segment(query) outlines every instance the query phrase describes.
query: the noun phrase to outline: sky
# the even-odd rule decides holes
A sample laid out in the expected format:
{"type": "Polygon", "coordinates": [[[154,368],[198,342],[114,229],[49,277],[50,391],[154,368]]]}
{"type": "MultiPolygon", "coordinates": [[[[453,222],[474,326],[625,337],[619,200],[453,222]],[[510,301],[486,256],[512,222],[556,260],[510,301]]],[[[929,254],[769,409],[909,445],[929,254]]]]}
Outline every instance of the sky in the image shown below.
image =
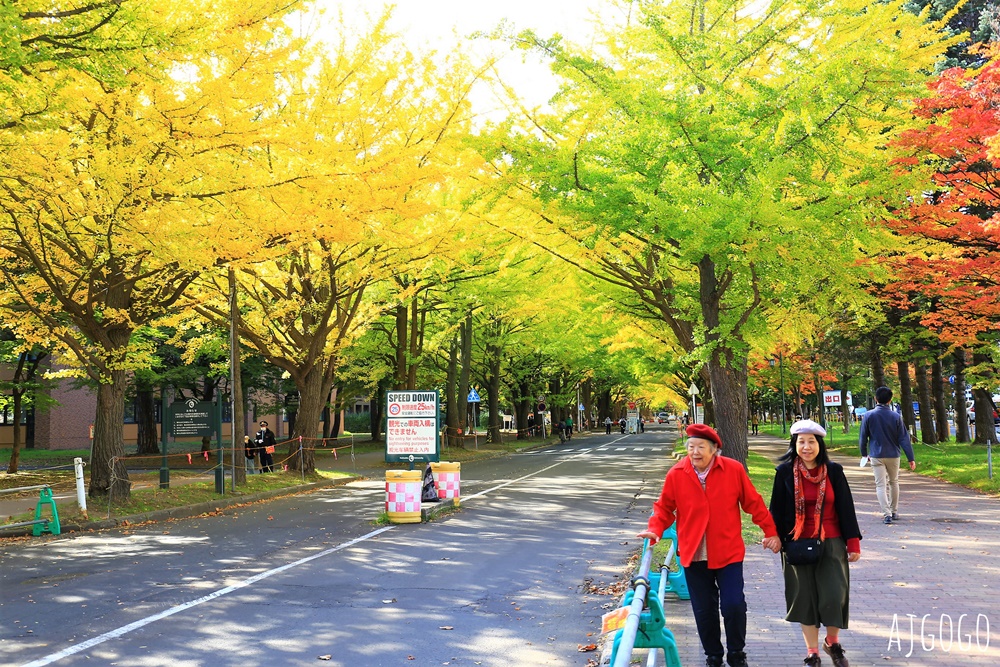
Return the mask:
{"type": "MultiPolygon", "coordinates": [[[[571,42],[584,45],[589,44],[595,12],[602,8],[607,12],[608,2],[600,0],[397,0],[389,27],[401,34],[413,49],[451,50],[459,41],[459,36],[467,36],[477,32],[490,32],[505,20],[518,30],[530,28],[544,38],[558,33],[571,42]]],[[[529,107],[541,106],[556,92],[558,84],[544,63],[534,58],[522,63],[523,53],[512,53],[504,57],[498,68],[503,79],[516,90],[529,107]]],[[[385,6],[381,0],[314,0],[331,15],[341,9],[349,21],[361,27],[365,22],[365,13],[377,17],[385,6]]],[[[486,90],[479,90],[472,97],[475,112],[495,119],[501,113],[493,96],[486,90]]],[[[484,59],[499,47],[486,40],[476,40],[463,47],[484,59]]]]}

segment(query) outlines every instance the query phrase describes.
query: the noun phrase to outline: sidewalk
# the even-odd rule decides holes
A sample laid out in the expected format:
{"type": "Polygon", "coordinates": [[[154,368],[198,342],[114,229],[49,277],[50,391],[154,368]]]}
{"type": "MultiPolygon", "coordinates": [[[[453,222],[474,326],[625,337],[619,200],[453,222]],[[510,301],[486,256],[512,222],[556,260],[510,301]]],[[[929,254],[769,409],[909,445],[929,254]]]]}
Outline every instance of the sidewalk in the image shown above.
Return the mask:
{"type": "MultiPolygon", "coordinates": [[[[863,536],[861,561],[851,565],[851,623],[841,638],[852,667],[895,665],[909,667],[1000,666],[1000,500],[902,470],[898,523],[888,526],[882,524],[871,469],[858,467],[858,458],[833,455],[844,466],[853,495],[863,536]]],[[[780,557],[760,548],[748,547],[744,573],[748,612],[747,652],[750,665],[759,667],[800,666],[806,653],[798,624],[786,623],[780,557]]],[[[678,639],[682,664],[687,667],[705,664],[688,602],[671,599],[666,603],[667,623],[678,639]]],[[[787,442],[767,436],[750,436],[750,449],[774,460],[787,450],[787,442]]],[[[822,665],[832,665],[829,655],[822,653],[822,665]]]]}

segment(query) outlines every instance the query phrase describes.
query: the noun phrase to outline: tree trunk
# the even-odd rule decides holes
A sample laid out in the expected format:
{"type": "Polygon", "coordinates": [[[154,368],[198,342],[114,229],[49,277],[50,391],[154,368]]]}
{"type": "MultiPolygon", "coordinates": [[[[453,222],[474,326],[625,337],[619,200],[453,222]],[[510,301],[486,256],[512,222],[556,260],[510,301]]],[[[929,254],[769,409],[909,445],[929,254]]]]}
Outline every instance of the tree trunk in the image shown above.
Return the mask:
{"type": "MultiPolygon", "coordinates": [[[[996,435],[993,413],[993,405],[991,393],[988,389],[977,387],[972,390],[975,403],[975,444],[983,445],[998,442],[996,435]]],[[[990,361],[988,356],[979,352],[973,352],[973,365],[979,367],[987,367],[990,361]]]]}
{"type": "Polygon", "coordinates": [[[462,433],[466,435],[470,431],[468,417],[468,396],[470,389],[470,380],[472,360],[472,316],[471,311],[466,317],[462,327],[461,344],[461,354],[457,393],[457,416],[462,433]]]}
{"type": "Polygon", "coordinates": [[[12,452],[7,471],[8,474],[18,473],[19,457],[22,445],[21,438],[20,418],[22,407],[22,402],[23,390],[15,388],[13,392],[13,415],[14,419],[13,428],[13,433],[12,452]]]}
{"type": "Polygon", "coordinates": [[[532,413],[531,402],[528,398],[514,401],[514,406],[516,426],[516,439],[521,440],[528,439],[531,435],[527,430],[527,421],[528,415],[532,413]]]}
{"type": "MultiPolygon", "coordinates": [[[[586,424],[586,429],[593,428],[594,424],[592,423],[594,414],[593,409],[593,381],[589,377],[581,386],[581,401],[584,406],[583,415],[583,419],[586,424]]],[[[581,423],[580,428],[585,430],[585,425],[581,423]]]]}
{"type": "Polygon", "coordinates": [[[932,365],[932,370],[931,393],[934,407],[937,442],[948,442],[950,439],[950,429],[945,399],[945,393],[946,383],[943,377],[942,363],[940,359],[935,359],[932,365]]]}
{"type": "Polygon", "coordinates": [[[926,365],[921,362],[915,362],[914,366],[915,372],[915,376],[918,392],[918,399],[920,410],[920,429],[922,442],[926,444],[937,444],[937,437],[932,412],[926,365]]]}
{"type": "Polygon", "coordinates": [[[446,435],[445,439],[448,446],[462,446],[460,432],[461,424],[458,414],[458,365],[459,343],[456,337],[452,337],[449,347],[449,355],[445,390],[447,410],[446,415],[446,435]]]}
{"type": "Polygon", "coordinates": [[[489,414],[489,422],[488,431],[491,442],[498,444],[502,443],[502,418],[500,412],[501,364],[500,351],[494,348],[490,356],[487,384],[487,398],[489,414]]]}
{"type": "Polygon", "coordinates": [[[231,436],[233,475],[233,483],[238,486],[245,485],[247,480],[246,469],[246,461],[243,444],[243,437],[245,433],[244,401],[242,388],[241,351],[239,332],[241,323],[237,297],[237,283],[235,271],[231,265],[228,271],[228,279],[230,294],[230,350],[232,395],[231,436]]]}
{"type": "Polygon", "coordinates": [[[394,354],[395,358],[394,381],[394,389],[401,391],[406,389],[407,375],[407,362],[406,355],[408,347],[407,343],[408,323],[408,310],[405,304],[397,304],[395,308],[395,327],[394,354]]]}
{"type": "Polygon", "coordinates": [[[422,353],[423,314],[420,312],[418,295],[414,294],[411,299],[409,329],[409,343],[407,359],[408,366],[407,371],[407,389],[411,391],[417,390],[417,372],[419,365],[419,359],[422,353]]]}
{"type": "MultiPolygon", "coordinates": [[[[12,393],[14,420],[12,426],[12,451],[7,470],[8,474],[18,473],[20,452],[23,445],[20,417],[23,406],[23,397],[27,393],[36,389],[31,389],[36,373],[43,359],[48,356],[48,352],[41,352],[33,355],[28,352],[21,352],[18,356],[18,362],[12,377],[13,388],[12,393]]],[[[34,443],[28,442],[28,448],[32,447],[34,443]]]]}
{"type": "Polygon", "coordinates": [[[605,418],[611,417],[614,420],[616,416],[612,413],[611,394],[609,389],[607,389],[598,393],[597,404],[597,419],[600,425],[603,426],[605,418]]]}
{"type": "Polygon", "coordinates": [[[909,363],[905,360],[897,362],[897,373],[900,384],[900,394],[899,398],[901,406],[902,415],[904,423],[911,434],[915,434],[915,427],[916,421],[912,406],[913,400],[909,371],[909,363]]]}
{"type": "Polygon", "coordinates": [[[966,380],[965,376],[966,360],[966,354],[964,349],[958,347],[953,354],[953,358],[955,381],[954,387],[955,397],[955,416],[956,442],[966,443],[971,441],[966,398],[966,380]]]}
{"type": "Polygon", "coordinates": [[[136,398],[137,448],[137,455],[152,455],[161,453],[158,445],[157,430],[155,420],[154,393],[152,389],[137,389],[136,398]]]}
{"type": "Polygon", "coordinates": [[[124,403],[126,376],[124,371],[116,370],[110,373],[110,382],[105,382],[98,385],[94,433],[93,454],[91,462],[89,496],[94,499],[110,497],[111,502],[123,502],[130,498],[131,485],[126,467],[122,459],[125,454],[123,441],[124,403]]]}
{"type": "Polygon", "coordinates": [[[287,464],[290,470],[300,470],[308,474],[315,472],[315,452],[317,429],[332,386],[332,374],[331,366],[335,363],[332,358],[314,365],[305,376],[295,378],[300,401],[295,412],[294,424],[290,424],[291,438],[287,450],[287,464]]]}
{"type": "MultiPolygon", "coordinates": [[[[712,424],[716,423],[715,414],[715,406],[713,398],[711,372],[707,365],[699,369],[699,376],[701,383],[698,396],[702,398],[703,402],[701,409],[704,423],[708,424],[712,424]]],[[[695,398],[696,403],[698,397],[695,398]]]]}
{"type": "Polygon", "coordinates": [[[875,387],[885,386],[885,370],[878,341],[874,337],[869,340],[870,350],[870,363],[872,375],[872,380],[875,387]]]}
{"type": "Polygon", "coordinates": [[[370,403],[370,427],[372,440],[376,442],[382,442],[382,429],[384,420],[385,394],[390,386],[391,378],[386,377],[379,380],[377,385],[374,394],[370,403]]]}
{"type": "Polygon", "coordinates": [[[699,263],[699,296],[702,312],[702,317],[706,327],[706,344],[713,350],[709,365],[712,404],[724,409],[712,413],[716,428],[722,441],[725,455],[738,461],[746,467],[748,450],[747,423],[747,358],[731,349],[723,347],[719,337],[721,298],[720,286],[716,275],[714,262],[706,254],[699,263]]]}
{"type": "Polygon", "coordinates": [[[746,399],[747,369],[745,359],[725,364],[720,360],[713,359],[710,365],[712,372],[712,399],[716,405],[729,407],[716,413],[716,428],[723,442],[723,452],[725,456],[739,461],[746,467],[748,450],[747,427],[747,403],[746,399]]]}

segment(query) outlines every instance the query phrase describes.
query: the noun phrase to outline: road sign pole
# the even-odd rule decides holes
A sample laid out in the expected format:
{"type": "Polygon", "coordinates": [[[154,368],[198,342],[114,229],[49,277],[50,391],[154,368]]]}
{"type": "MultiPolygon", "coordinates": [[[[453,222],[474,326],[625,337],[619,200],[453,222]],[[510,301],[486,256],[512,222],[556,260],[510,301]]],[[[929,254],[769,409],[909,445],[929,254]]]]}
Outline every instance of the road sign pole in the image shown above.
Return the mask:
{"type": "Polygon", "coordinates": [[[692,409],[692,416],[691,423],[698,423],[697,418],[697,405],[696,398],[699,393],[699,389],[693,381],[689,388],[688,392],[691,397],[692,409]]]}

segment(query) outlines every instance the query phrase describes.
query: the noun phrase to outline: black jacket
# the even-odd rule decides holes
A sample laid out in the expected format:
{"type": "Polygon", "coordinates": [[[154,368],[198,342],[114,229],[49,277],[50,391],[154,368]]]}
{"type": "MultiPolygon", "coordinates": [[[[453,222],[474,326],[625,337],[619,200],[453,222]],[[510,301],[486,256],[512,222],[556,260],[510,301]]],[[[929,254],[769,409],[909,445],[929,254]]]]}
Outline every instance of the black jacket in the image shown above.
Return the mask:
{"type": "Polygon", "coordinates": [[[255,441],[258,447],[262,449],[269,446],[276,446],[275,434],[268,428],[264,428],[259,430],[256,434],[255,441]]]}
{"type": "MultiPolygon", "coordinates": [[[[794,529],[795,519],[795,508],[793,466],[791,462],[786,462],[779,465],[776,469],[770,504],[770,512],[783,542],[789,540],[794,529]]],[[[828,477],[834,493],[834,504],[839,520],[841,534],[845,540],[862,537],[858,524],[852,495],[841,465],[830,460],[827,464],[828,477]]]]}

